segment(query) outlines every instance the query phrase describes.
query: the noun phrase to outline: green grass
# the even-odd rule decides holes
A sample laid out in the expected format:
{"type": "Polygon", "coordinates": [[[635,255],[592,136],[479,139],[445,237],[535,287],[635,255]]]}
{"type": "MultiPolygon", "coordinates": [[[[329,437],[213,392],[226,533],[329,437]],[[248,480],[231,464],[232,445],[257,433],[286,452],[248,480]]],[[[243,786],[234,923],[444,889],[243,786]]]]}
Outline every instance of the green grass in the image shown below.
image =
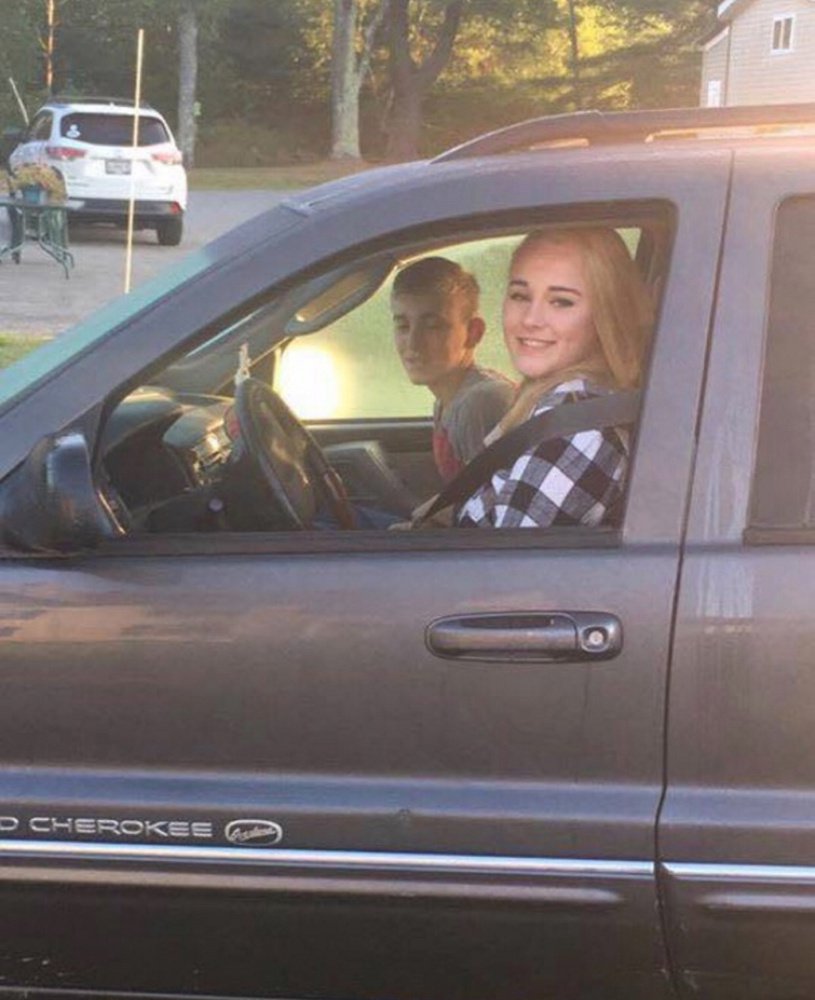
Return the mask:
{"type": "Polygon", "coordinates": [[[47,338],[11,334],[7,333],[0,333],[0,367],[6,367],[42,344],[47,338]]]}
{"type": "Polygon", "coordinates": [[[271,167],[195,168],[189,174],[190,187],[195,190],[270,189],[291,189],[308,187],[367,169],[369,165],[355,161],[346,162],[320,161],[271,167]]]}

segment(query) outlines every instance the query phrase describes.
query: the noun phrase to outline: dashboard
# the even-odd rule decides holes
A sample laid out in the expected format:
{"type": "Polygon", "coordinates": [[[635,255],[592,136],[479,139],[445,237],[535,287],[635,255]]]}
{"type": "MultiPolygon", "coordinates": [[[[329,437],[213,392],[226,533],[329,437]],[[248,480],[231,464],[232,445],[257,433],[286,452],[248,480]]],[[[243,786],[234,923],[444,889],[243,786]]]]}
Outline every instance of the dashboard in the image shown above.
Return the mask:
{"type": "Polygon", "coordinates": [[[107,490],[115,493],[118,508],[125,507],[130,530],[150,532],[188,530],[223,527],[225,506],[221,493],[236,494],[230,487],[232,467],[241,465],[242,453],[229,399],[210,396],[182,396],[161,388],[145,387],[126,397],[111,414],[102,441],[102,472],[107,490]]]}
{"type": "MultiPolygon", "coordinates": [[[[257,462],[245,447],[231,398],[211,395],[180,393],[165,388],[147,386],[128,395],[111,413],[102,436],[99,486],[104,502],[126,533],[181,533],[211,531],[249,531],[290,530],[291,525],[257,462]]],[[[352,503],[407,517],[418,501],[392,467],[389,454],[368,426],[359,430],[364,439],[322,444],[322,454],[344,483],[352,503]]],[[[320,517],[320,527],[334,526],[331,518],[320,517]]]]}

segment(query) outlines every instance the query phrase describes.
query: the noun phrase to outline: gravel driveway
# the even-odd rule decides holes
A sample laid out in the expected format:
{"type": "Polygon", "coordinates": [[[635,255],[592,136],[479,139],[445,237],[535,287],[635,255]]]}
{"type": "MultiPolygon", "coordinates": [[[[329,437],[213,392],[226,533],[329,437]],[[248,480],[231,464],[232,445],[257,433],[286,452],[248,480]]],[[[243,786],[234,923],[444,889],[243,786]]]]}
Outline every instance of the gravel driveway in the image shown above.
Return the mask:
{"type": "MultiPolygon", "coordinates": [[[[34,335],[54,335],[69,327],[121,293],[123,289],[125,265],[125,233],[110,227],[82,227],[71,231],[71,248],[76,263],[69,280],[65,279],[63,269],[33,244],[27,246],[19,267],[5,257],[0,265],[0,333],[16,333],[34,335]]],[[[287,193],[267,190],[246,191],[196,191],[191,193],[182,246],[175,248],[158,246],[153,230],[137,232],[134,239],[133,286],[177,262],[188,252],[212,240],[223,232],[280,201],[287,193]]],[[[8,242],[9,233],[5,212],[0,211],[0,247],[8,242]]]]}

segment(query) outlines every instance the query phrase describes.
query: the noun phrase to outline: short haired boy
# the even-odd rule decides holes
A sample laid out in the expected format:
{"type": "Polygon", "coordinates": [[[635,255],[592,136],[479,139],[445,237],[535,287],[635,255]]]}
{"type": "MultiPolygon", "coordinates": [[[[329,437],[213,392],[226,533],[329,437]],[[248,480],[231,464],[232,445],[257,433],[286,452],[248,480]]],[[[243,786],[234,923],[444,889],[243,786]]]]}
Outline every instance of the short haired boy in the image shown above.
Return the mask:
{"type": "Polygon", "coordinates": [[[475,278],[453,261],[440,257],[427,257],[399,271],[394,282],[391,299],[396,348],[411,383],[428,386],[435,398],[433,416],[433,452],[436,465],[442,480],[448,483],[484,446],[484,439],[506,412],[514,395],[514,384],[498,373],[475,365],[475,350],[485,333],[485,324],[478,312],[479,287],[475,278]]]}

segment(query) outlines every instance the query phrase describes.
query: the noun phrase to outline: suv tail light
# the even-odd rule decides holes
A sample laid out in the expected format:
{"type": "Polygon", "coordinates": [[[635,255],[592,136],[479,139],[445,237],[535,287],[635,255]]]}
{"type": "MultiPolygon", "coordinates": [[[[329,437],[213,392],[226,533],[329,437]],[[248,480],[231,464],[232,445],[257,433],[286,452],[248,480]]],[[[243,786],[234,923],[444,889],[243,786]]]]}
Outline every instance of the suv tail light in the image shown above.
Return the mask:
{"type": "Polygon", "coordinates": [[[68,161],[81,158],[86,155],[86,151],[72,147],[59,146],[51,145],[47,145],[44,150],[49,158],[62,161],[68,161]]]}
{"type": "Polygon", "coordinates": [[[178,165],[182,163],[182,155],[179,151],[176,150],[172,151],[152,152],[152,159],[164,164],[173,165],[178,165]]]}

